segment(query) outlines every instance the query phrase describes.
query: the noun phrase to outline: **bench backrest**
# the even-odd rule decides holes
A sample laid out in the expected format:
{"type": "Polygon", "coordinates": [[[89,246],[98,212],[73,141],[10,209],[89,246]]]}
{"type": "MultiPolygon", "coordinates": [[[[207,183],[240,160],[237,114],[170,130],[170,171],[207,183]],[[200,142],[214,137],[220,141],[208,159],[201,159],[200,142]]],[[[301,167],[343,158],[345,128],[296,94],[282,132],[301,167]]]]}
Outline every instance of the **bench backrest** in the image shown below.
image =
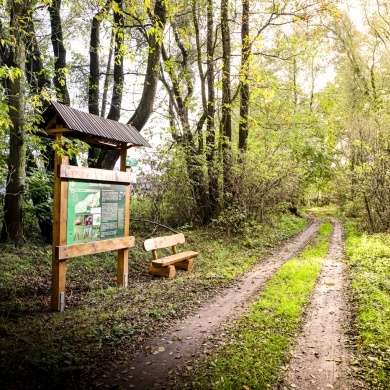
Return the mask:
{"type": "Polygon", "coordinates": [[[185,238],[184,234],[181,233],[173,235],[153,238],[148,239],[144,241],[144,249],[147,251],[155,250],[170,247],[176,246],[176,245],[181,243],[185,243],[185,238]]]}

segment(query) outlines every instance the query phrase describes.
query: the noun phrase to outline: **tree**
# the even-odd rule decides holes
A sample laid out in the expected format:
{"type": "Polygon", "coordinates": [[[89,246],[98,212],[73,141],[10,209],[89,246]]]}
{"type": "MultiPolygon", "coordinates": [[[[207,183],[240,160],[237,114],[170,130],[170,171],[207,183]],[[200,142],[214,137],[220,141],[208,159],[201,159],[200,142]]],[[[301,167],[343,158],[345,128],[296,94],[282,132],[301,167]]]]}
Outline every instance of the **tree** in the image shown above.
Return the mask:
{"type": "Polygon", "coordinates": [[[51,39],[55,61],[54,62],[54,77],[53,79],[58,101],[70,106],[70,99],[68,90],[66,77],[67,73],[66,56],[66,50],[64,44],[61,15],[61,0],[53,0],[49,8],[51,27],[51,39]]]}
{"type": "Polygon", "coordinates": [[[24,191],[26,163],[26,132],[25,95],[26,91],[25,76],[26,50],[26,27],[28,24],[30,5],[29,1],[11,1],[10,6],[10,20],[9,29],[14,38],[13,44],[10,48],[8,61],[10,65],[20,70],[15,77],[11,77],[8,82],[9,96],[8,104],[11,121],[9,136],[9,147],[8,170],[5,201],[4,204],[4,218],[1,236],[2,239],[10,239],[18,246],[22,245],[24,240],[23,231],[23,193],[24,191]]]}
{"type": "Polygon", "coordinates": [[[251,50],[249,31],[249,26],[250,4],[249,0],[242,0],[242,14],[241,37],[241,71],[240,108],[239,131],[239,139],[238,146],[240,153],[245,153],[247,149],[248,145],[247,146],[249,119],[249,101],[250,97],[249,84],[249,62],[251,50]]]}

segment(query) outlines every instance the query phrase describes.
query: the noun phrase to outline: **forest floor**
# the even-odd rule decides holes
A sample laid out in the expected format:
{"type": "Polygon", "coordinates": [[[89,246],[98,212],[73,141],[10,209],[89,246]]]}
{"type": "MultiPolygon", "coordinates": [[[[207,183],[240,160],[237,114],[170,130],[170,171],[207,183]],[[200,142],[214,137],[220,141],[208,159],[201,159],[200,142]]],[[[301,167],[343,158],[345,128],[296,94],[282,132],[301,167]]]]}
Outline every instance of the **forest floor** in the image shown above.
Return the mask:
{"type": "MultiPolygon", "coordinates": [[[[196,313],[156,334],[145,342],[146,348],[108,373],[101,387],[148,389],[165,389],[174,388],[178,378],[189,366],[190,370],[199,361],[207,358],[224,338],[224,328],[226,324],[234,322],[248,307],[250,302],[254,301],[264,285],[279,268],[304,248],[316,235],[321,221],[317,220],[295,238],[257,264],[253,269],[236,280],[234,285],[227,288],[201,306],[196,313]]],[[[285,382],[277,386],[282,389],[350,389],[352,385],[349,367],[352,352],[346,348],[351,317],[349,304],[348,281],[343,260],[343,247],[342,228],[340,222],[333,218],[333,228],[329,250],[305,313],[300,334],[296,337],[296,344],[292,360],[286,372],[285,382]]]]}
{"type": "Polygon", "coordinates": [[[382,390],[390,388],[390,254],[390,234],[361,234],[353,221],[346,220],[344,231],[339,221],[331,217],[333,210],[314,210],[319,216],[307,225],[306,220],[290,215],[281,215],[266,224],[250,224],[238,232],[229,231],[225,226],[185,231],[187,241],[180,250],[200,250],[192,272],[180,271],[171,279],[150,276],[147,271],[151,258],[142,248],[143,239],[164,234],[140,229],[131,255],[129,285],[126,289],[116,287],[116,253],[104,253],[67,261],[66,306],[64,313],[50,311],[51,264],[51,247],[32,240],[22,248],[15,248],[8,244],[0,244],[0,387],[8,390],[57,389],[137,389],[216,390],[371,389],[382,390]]]}

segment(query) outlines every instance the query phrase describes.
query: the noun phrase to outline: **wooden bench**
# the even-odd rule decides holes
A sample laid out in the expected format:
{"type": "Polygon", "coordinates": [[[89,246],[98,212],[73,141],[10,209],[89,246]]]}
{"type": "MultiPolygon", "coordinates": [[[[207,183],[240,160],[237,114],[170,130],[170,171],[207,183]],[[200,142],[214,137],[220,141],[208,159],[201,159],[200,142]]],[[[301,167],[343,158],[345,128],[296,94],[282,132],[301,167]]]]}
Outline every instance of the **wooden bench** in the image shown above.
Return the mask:
{"type": "Polygon", "coordinates": [[[185,238],[183,233],[173,235],[153,238],[145,240],[144,245],[144,249],[147,251],[152,251],[153,259],[149,267],[149,273],[154,275],[163,276],[170,278],[174,277],[176,273],[176,268],[191,271],[194,266],[193,258],[197,256],[200,252],[189,251],[178,253],[177,250],[177,244],[185,243],[185,238]],[[169,248],[167,247],[172,247],[172,254],[158,259],[157,249],[169,248]]]}

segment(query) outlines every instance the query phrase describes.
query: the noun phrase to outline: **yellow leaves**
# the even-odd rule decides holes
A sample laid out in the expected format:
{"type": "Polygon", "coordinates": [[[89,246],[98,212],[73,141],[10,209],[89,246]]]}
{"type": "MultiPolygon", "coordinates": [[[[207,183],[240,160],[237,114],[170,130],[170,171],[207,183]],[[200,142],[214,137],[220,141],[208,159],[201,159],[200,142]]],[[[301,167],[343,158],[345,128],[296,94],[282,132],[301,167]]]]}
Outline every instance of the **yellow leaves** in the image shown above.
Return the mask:
{"type": "Polygon", "coordinates": [[[149,0],[144,0],[144,8],[147,10],[151,8],[151,1],[149,0]]]}
{"type": "Polygon", "coordinates": [[[113,3],[112,1],[112,8],[115,13],[122,14],[123,12],[121,8],[120,8],[118,3],[114,1],[113,3]]]}
{"type": "Polygon", "coordinates": [[[24,73],[18,68],[14,67],[9,67],[5,65],[1,67],[0,68],[0,79],[7,79],[13,82],[15,81],[15,79],[22,77],[24,77],[24,73]]]}

